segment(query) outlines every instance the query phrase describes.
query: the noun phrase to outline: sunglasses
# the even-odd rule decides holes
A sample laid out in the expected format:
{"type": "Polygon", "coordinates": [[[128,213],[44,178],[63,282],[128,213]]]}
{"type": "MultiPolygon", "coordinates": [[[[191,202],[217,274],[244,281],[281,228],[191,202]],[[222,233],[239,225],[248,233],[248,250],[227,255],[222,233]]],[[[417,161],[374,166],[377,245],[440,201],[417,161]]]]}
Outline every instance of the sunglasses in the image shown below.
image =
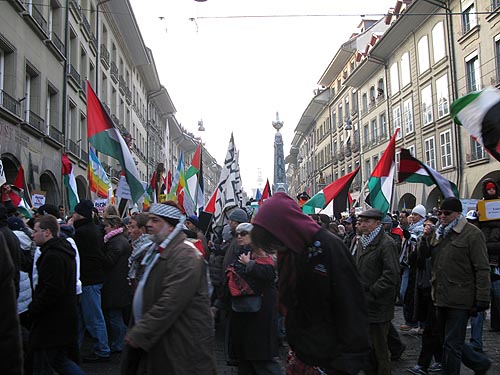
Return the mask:
{"type": "Polygon", "coordinates": [[[250,233],[246,231],[242,231],[235,234],[238,236],[239,236],[243,237],[249,234],[250,233]]]}
{"type": "Polygon", "coordinates": [[[440,210],[437,212],[438,216],[445,215],[443,216],[448,216],[452,214],[453,212],[454,211],[446,210],[440,210]]]}

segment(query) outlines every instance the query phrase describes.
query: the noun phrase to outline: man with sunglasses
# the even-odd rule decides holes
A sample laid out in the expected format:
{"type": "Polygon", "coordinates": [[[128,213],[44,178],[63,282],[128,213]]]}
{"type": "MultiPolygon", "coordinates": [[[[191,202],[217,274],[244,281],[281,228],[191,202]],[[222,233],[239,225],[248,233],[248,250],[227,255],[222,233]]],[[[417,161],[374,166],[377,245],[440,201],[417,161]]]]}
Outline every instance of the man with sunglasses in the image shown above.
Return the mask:
{"type": "Polygon", "coordinates": [[[467,324],[470,316],[476,316],[478,312],[486,310],[489,306],[490,294],[490,282],[487,252],[484,236],[477,227],[467,222],[466,218],[462,214],[462,205],[459,199],[454,197],[449,197],[444,199],[438,212],[440,223],[431,241],[430,251],[432,259],[432,297],[437,310],[437,323],[443,337],[443,349],[442,364],[446,375],[459,375],[462,361],[477,374],[486,374],[492,362],[483,354],[474,351],[470,345],[465,343],[467,324]]]}

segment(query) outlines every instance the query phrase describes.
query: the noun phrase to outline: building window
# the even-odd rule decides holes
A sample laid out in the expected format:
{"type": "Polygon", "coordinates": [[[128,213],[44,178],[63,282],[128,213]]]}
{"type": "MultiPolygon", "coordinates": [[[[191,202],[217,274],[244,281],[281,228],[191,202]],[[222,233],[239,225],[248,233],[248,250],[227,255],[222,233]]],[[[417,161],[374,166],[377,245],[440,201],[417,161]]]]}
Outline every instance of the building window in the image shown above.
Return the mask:
{"type": "Polygon", "coordinates": [[[431,86],[429,83],[429,85],[423,88],[421,92],[422,112],[422,117],[423,125],[425,125],[430,124],[433,120],[433,116],[432,93],[431,86]]]}
{"type": "Polygon", "coordinates": [[[401,60],[401,82],[403,88],[411,82],[410,64],[409,53],[407,52],[402,55],[401,60]]]}
{"type": "Polygon", "coordinates": [[[413,112],[412,99],[410,98],[403,103],[404,119],[404,125],[405,135],[407,135],[413,133],[414,131],[413,112]]]}
{"type": "Polygon", "coordinates": [[[445,57],[446,55],[445,37],[444,33],[443,22],[438,22],[432,30],[432,35],[433,55],[434,63],[436,63],[445,57]]]}
{"type": "Polygon", "coordinates": [[[470,143],[471,153],[470,160],[466,160],[469,161],[474,161],[486,158],[486,152],[484,148],[477,142],[471,137],[470,138],[470,143]]]}
{"type": "Polygon", "coordinates": [[[397,63],[393,63],[391,66],[390,71],[391,94],[393,95],[399,91],[399,85],[398,68],[397,63]]]}
{"type": "Polygon", "coordinates": [[[474,3],[472,2],[462,13],[462,29],[464,35],[477,25],[477,16],[474,3]]]}
{"type": "Polygon", "coordinates": [[[367,125],[365,125],[363,129],[363,133],[364,143],[365,146],[368,146],[370,141],[369,126],[367,125]]]}
{"type": "Polygon", "coordinates": [[[441,77],[436,80],[436,92],[438,107],[438,118],[441,118],[449,113],[449,98],[448,81],[446,73],[445,75],[441,77]]]}
{"type": "MultiPolygon", "coordinates": [[[[3,50],[1,48],[0,50],[0,90],[3,90],[4,86],[5,64],[5,55],[3,50]]],[[[1,101],[0,104],[2,104],[1,101]]]]}
{"type": "Polygon", "coordinates": [[[407,147],[408,150],[413,157],[415,157],[415,146],[413,145],[411,145],[407,147]]]}
{"type": "Polygon", "coordinates": [[[332,130],[335,130],[336,129],[337,121],[336,111],[333,111],[331,114],[331,120],[332,130]]]}
{"type": "Polygon", "coordinates": [[[468,56],[465,60],[466,64],[467,92],[477,91],[481,89],[480,80],[480,74],[479,59],[476,51],[475,53],[468,56]]]}
{"type": "Polygon", "coordinates": [[[376,118],[371,120],[371,124],[372,140],[373,143],[377,142],[378,136],[378,129],[377,124],[377,120],[376,118]]]}
{"type": "Polygon", "coordinates": [[[365,113],[368,111],[368,102],[367,95],[368,94],[364,93],[362,95],[362,112],[365,113]]]}
{"type": "MultiPolygon", "coordinates": [[[[499,83],[500,81],[500,35],[497,35],[495,38],[495,53],[496,73],[496,83],[499,83]]],[[[500,0],[498,0],[499,2],[500,4],[500,0]]]]}
{"type": "Polygon", "coordinates": [[[381,137],[385,139],[387,137],[386,120],[386,115],[385,113],[381,113],[379,117],[380,131],[381,137]]]}
{"type": "Polygon", "coordinates": [[[395,132],[398,128],[399,130],[399,131],[397,135],[397,139],[399,139],[402,137],[401,122],[401,110],[399,106],[399,104],[397,107],[393,108],[393,116],[394,130],[395,132]]]}
{"type": "Polygon", "coordinates": [[[418,58],[419,70],[419,74],[421,74],[429,69],[429,54],[428,37],[424,36],[419,40],[418,45],[418,58]]]}
{"type": "Polygon", "coordinates": [[[342,126],[344,118],[343,114],[343,112],[344,114],[342,105],[339,105],[338,110],[338,122],[339,126],[342,126]]]}
{"type": "Polygon", "coordinates": [[[424,140],[424,149],[425,157],[424,159],[426,164],[433,169],[436,169],[435,150],[435,141],[434,137],[432,137],[424,140]]]}
{"type": "Polygon", "coordinates": [[[59,98],[57,91],[52,85],[48,85],[47,89],[46,104],[46,116],[47,130],[47,134],[50,134],[50,125],[54,128],[58,129],[57,122],[58,122],[59,114],[58,102],[59,98]]]}
{"type": "Polygon", "coordinates": [[[448,130],[440,134],[441,161],[441,166],[443,169],[446,168],[451,167],[453,162],[452,159],[452,147],[451,130],[448,130]]]}
{"type": "Polygon", "coordinates": [[[364,175],[366,179],[367,181],[371,175],[372,171],[371,168],[371,164],[370,159],[366,159],[368,160],[365,160],[365,173],[364,175]]]}

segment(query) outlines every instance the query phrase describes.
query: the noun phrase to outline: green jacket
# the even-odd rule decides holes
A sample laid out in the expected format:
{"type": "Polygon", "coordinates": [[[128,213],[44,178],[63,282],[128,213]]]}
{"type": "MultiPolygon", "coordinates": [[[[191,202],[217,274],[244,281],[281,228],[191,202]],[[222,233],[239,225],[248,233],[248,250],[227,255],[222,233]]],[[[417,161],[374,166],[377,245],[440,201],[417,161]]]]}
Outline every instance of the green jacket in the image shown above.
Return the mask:
{"type": "Polygon", "coordinates": [[[357,250],[355,255],[355,259],[365,292],[367,304],[369,321],[371,323],[381,323],[389,321],[394,317],[394,307],[400,271],[396,245],[393,239],[388,236],[382,229],[379,233],[367,247],[363,250],[360,239],[357,243],[357,250]]]}
{"type": "Polygon", "coordinates": [[[490,301],[490,270],[484,234],[475,226],[467,222],[463,217],[444,239],[436,239],[436,233],[431,240],[432,272],[431,282],[432,286],[432,297],[436,306],[470,310],[478,301],[486,303],[490,301]]]}

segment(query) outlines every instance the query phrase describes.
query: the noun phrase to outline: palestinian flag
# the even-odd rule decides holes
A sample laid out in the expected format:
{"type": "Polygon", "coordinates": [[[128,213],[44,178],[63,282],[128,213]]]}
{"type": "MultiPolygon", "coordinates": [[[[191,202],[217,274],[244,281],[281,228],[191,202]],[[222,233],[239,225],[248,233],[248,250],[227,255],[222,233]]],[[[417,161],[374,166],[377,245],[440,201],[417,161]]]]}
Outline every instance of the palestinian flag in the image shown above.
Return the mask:
{"type": "Polygon", "coordinates": [[[133,158],[129,149],[118,129],[114,125],[112,120],[93,90],[89,82],[87,80],[87,110],[88,138],[89,142],[94,146],[97,151],[107,155],[118,160],[122,168],[122,172],[125,176],[133,202],[137,203],[144,194],[145,191],[143,186],[133,158]]]}
{"type": "Polygon", "coordinates": [[[268,178],[266,181],[266,184],[264,188],[258,203],[260,206],[264,201],[272,196],[270,186],[268,178]]]}
{"type": "Polygon", "coordinates": [[[77,191],[77,186],[76,181],[73,170],[73,166],[66,153],[62,153],[62,173],[64,181],[64,185],[66,186],[67,196],[67,200],[69,204],[69,211],[74,213],[74,208],[79,202],[79,197],[77,191]]]}
{"type": "Polygon", "coordinates": [[[216,207],[215,209],[216,201],[217,197],[218,189],[215,189],[213,194],[203,211],[213,214],[215,213],[216,207]]]}
{"type": "Polygon", "coordinates": [[[186,179],[186,184],[188,193],[191,200],[193,202],[195,211],[198,211],[198,209],[202,209],[204,205],[204,199],[202,189],[199,183],[199,173],[201,170],[201,144],[199,144],[195,151],[194,155],[192,159],[190,167],[187,169],[185,177],[186,179]]]}
{"type": "Polygon", "coordinates": [[[398,178],[398,182],[407,182],[422,183],[428,186],[437,185],[443,195],[444,198],[451,197],[459,197],[458,190],[455,184],[454,184],[436,171],[427,165],[418,160],[411,155],[409,150],[401,148],[398,178]]]}
{"type": "Polygon", "coordinates": [[[381,158],[375,167],[368,181],[369,194],[365,200],[367,204],[376,209],[379,209],[383,214],[387,213],[391,205],[392,194],[394,182],[395,162],[395,146],[396,136],[400,128],[397,128],[381,158]]]}
{"type": "Polygon", "coordinates": [[[349,190],[350,187],[354,178],[359,171],[360,167],[352,172],[339,178],[328,185],[302,205],[302,211],[306,214],[314,214],[316,208],[323,209],[333,200],[333,208],[335,217],[340,217],[341,213],[346,210],[349,190]]]}
{"type": "Polygon", "coordinates": [[[481,91],[470,93],[454,101],[451,106],[451,116],[458,125],[462,125],[472,137],[480,144],[496,159],[500,162],[500,90],[493,87],[488,87],[481,91]]]}
{"type": "Polygon", "coordinates": [[[21,164],[19,169],[14,182],[11,187],[8,197],[3,195],[2,199],[2,203],[5,200],[10,199],[13,206],[16,207],[18,212],[28,219],[32,217],[29,207],[30,207],[25,197],[25,182],[24,169],[21,164]]]}

